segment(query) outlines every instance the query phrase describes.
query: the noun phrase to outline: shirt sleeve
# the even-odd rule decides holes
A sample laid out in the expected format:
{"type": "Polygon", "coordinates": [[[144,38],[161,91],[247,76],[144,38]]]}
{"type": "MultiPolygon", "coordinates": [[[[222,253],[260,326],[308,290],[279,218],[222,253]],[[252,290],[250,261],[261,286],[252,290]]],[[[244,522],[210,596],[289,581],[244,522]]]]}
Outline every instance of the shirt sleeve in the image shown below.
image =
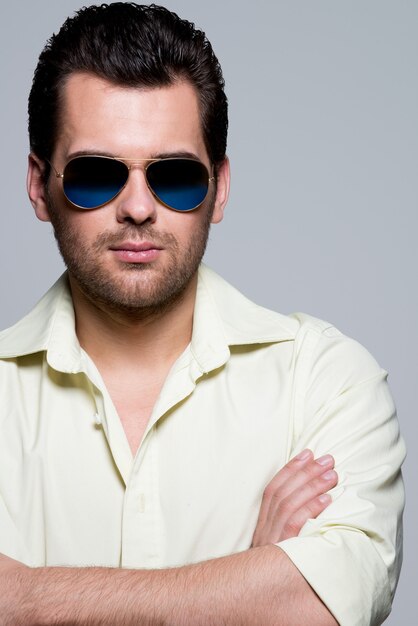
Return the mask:
{"type": "Polygon", "coordinates": [[[341,626],[365,626],[381,624],[389,613],[400,570],[402,555],[402,518],[404,494],[400,468],[405,455],[405,447],[400,435],[394,404],[387,383],[387,375],[364,348],[328,326],[320,331],[316,328],[301,334],[297,364],[298,381],[295,397],[295,427],[291,449],[291,456],[307,447],[313,450],[316,456],[329,453],[335,457],[339,483],[331,492],[334,501],[317,519],[307,521],[298,537],[286,540],[277,544],[289,557],[334,616],[341,626]]]}

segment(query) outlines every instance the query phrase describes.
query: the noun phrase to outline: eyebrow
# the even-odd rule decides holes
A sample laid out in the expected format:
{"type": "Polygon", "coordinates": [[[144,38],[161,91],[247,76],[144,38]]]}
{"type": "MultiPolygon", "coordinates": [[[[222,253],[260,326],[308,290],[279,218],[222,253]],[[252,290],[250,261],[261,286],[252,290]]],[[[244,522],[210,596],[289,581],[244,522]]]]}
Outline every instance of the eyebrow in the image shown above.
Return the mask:
{"type": "Polygon", "coordinates": [[[118,159],[119,158],[129,160],[139,160],[137,161],[145,160],[173,158],[188,158],[190,159],[201,160],[195,153],[187,151],[177,151],[158,153],[152,154],[148,157],[143,159],[138,158],[138,159],[126,157],[122,155],[116,155],[107,151],[95,150],[89,149],[91,150],[81,150],[70,153],[67,157],[68,161],[80,156],[100,156],[118,159]]]}

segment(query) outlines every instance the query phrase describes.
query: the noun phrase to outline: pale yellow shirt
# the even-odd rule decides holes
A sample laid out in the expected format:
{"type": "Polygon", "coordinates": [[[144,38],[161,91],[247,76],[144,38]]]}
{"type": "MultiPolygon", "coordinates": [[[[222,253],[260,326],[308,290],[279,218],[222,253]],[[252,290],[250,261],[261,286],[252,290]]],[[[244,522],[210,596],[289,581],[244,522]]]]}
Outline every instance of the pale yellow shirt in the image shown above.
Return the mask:
{"type": "Polygon", "coordinates": [[[133,459],[123,428],[97,368],[79,344],[75,333],[72,301],[65,276],[57,282],[28,316],[0,335],[0,551],[33,566],[56,565],[162,568],[194,562],[249,549],[264,487],[291,457],[308,446],[317,455],[334,454],[340,484],[332,491],[333,503],[315,520],[307,521],[299,536],[279,544],[343,626],[379,624],[388,613],[399,572],[403,491],[399,468],[405,455],[386,375],[365,349],[326,323],[305,315],[283,316],[255,305],[205,266],[200,267],[192,341],[171,370],[155,406],[138,453],[133,459]]]}

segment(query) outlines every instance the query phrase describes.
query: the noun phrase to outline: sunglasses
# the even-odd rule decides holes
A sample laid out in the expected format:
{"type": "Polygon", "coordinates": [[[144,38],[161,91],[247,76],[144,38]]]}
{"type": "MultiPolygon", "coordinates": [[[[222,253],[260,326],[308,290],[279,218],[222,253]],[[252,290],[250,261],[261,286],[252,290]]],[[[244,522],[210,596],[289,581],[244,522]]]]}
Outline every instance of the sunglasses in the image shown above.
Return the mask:
{"type": "Polygon", "coordinates": [[[64,195],[73,206],[80,209],[97,209],[112,201],[124,188],[127,183],[131,167],[135,163],[145,163],[144,170],[147,186],[156,199],[166,207],[181,212],[191,211],[198,208],[204,201],[207,196],[210,182],[214,181],[214,177],[210,177],[208,170],[204,164],[198,160],[190,158],[126,159],[115,157],[92,155],[82,155],[71,159],[65,166],[62,173],[58,172],[54,166],[48,161],[58,178],[62,178],[64,195]]]}

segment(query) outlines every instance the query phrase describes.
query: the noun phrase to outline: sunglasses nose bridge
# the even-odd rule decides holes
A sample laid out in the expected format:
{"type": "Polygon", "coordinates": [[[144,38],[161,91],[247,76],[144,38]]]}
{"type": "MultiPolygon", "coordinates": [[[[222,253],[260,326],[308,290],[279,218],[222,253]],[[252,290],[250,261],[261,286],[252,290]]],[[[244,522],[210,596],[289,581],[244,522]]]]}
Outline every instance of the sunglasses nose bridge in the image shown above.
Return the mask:
{"type": "Polygon", "coordinates": [[[130,176],[131,178],[131,173],[138,169],[142,172],[145,182],[149,190],[152,191],[148,180],[147,173],[147,169],[150,164],[155,160],[151,159],[127,159],[122,162],[127,166],[128,172],[128,180],[130,176]]]}
{"type": "Polygon", "coordinates": [[[141,169],[145,171],[151,163],[155,161],[155,159],[120,159],[126,166],[130,172],[133,169],[141,169]]]}
{"type": "Polygon", "coordinates": [[[129,182],[129,180],[135,172],[138,169],[142,174],[143,179],[149,190],[151,190],[149,184],[147,176],[147,168],[151,161],[149,160],[139,159],[137,160],[129,160],[124,162],[128,170],[128,179],[126,183],[127,185],[129,182]]]}

